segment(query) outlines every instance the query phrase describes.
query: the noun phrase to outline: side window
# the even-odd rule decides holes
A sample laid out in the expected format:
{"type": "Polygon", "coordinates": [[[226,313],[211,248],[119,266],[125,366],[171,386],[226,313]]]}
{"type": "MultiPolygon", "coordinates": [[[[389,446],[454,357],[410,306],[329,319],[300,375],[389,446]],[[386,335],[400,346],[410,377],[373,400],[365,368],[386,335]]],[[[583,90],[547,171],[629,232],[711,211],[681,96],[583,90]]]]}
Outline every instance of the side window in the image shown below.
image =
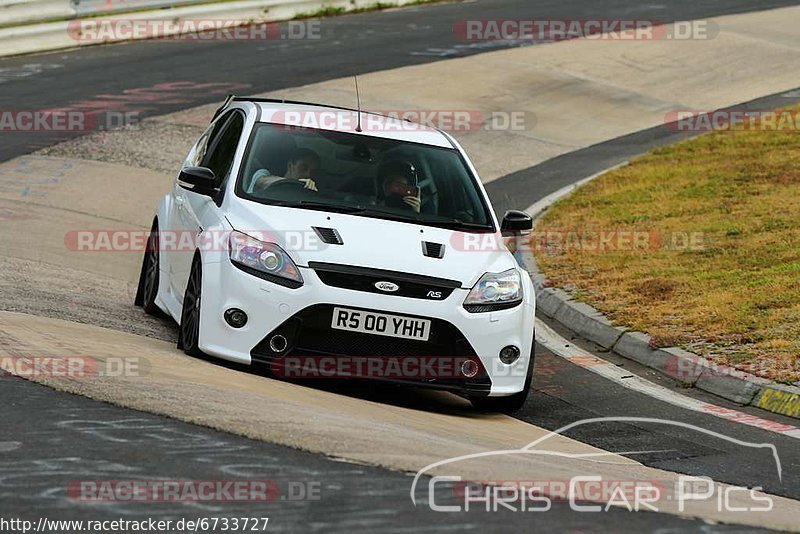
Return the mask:
{"type": "Polygon", "coordinates": [[[185,161],[184,166],[202,166],[208,150],[220,133],[221,130],[230,118],[230,114],[222,117],[213,124],[209,126],[196,143],[185,161]]]}
{"type": "Polygon", "coordinates": [[[244,120],[241,114],[237,112],[233,112],[227,121],[221,121],[221,131],[215,131],[211,133],[209,147],[202,159],[202,166],[207,167],[215,173],[217,187],[221,187],[227,180],[232,167],[234,157],[244,126],[244,120]]]}
{"type": "Polygon", "coordinates": [[[183,163],[182,167],[199,166],[206,149],[206,148],[210,134],[211,128],[209,127],[198,140],[192,148],[183,163]]]}

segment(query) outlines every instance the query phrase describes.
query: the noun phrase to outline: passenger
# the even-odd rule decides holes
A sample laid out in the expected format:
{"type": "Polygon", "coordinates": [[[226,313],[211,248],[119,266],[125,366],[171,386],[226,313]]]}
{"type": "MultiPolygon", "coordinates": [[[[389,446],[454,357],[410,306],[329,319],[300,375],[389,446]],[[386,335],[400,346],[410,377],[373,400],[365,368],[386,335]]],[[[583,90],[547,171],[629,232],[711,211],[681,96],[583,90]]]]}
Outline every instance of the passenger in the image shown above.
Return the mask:
{"type": "Polygon", "coordinates": [[[407,208],[419,214],[421,207],[421,193],[417,171],[413,164],[400,160],[390,160],[379,165],[377,172],[377,193],[378,203],[391,208],[407,208]]]}

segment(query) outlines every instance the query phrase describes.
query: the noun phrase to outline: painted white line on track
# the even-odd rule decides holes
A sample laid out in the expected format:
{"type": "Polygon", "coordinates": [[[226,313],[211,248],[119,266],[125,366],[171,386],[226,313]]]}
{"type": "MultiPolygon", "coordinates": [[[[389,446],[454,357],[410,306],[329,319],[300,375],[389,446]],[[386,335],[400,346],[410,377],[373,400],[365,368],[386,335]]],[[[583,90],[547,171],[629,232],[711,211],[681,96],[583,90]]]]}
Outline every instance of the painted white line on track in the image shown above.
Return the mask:
{"type": "Polygon", "coordinates": [[[536,341],[561,358],[601,376],[623,387],[649,396],[678,407],[716,417],[794,438],[800,440],[800,428],[757,417],[738,410],[723,407],[682,395],[672,390],[654,383],[584,350],[562,337],[541,320],[536,317],[536,341]]]}

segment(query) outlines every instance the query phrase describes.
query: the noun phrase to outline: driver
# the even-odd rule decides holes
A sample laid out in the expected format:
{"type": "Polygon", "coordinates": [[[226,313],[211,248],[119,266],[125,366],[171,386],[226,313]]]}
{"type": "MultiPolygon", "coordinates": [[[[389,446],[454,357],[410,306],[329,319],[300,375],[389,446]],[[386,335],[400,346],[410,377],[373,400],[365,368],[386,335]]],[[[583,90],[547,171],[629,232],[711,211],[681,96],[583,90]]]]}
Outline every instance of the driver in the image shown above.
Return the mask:
{"type": "Polygon", "coordinates": [[[253,191],[262,190],[281,180],[288,179],[294,179],[303,183],[305,188],[314,191],[318,191],[316,184],[311,177],[313,172],[317,170],[320,166],[320,157],[315,151],[305,148],[301,148],[295,150],[290,157],[287,164],[287,171],[284,177],[272,175],[268,169],[261,169],[255,172],[253,176],[253,191]]]}
{"type": "Polygon", "coordinates": [[[377,172],[377,195],[379,203],[391,208],[407,208],[419,214],[421,206],[421,194],[417,170],[412,163],[400,160],[389,160],[379,166],[377,172]]]}

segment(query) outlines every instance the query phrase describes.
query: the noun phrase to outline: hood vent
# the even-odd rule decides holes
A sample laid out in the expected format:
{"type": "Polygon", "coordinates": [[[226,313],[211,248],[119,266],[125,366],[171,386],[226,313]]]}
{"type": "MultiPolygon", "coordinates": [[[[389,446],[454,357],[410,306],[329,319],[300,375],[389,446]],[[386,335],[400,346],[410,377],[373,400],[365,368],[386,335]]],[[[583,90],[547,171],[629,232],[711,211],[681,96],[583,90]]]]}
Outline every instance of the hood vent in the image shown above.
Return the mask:
{"type": "Polygon", "coordinates": [[[332,228],[312,227],[315,232],[324,243],[338,245],[343,245],[343,241],[338,231],[332,228]]]}
{"type": "Polygon", "coordinates": [[[445,250],[445,246],[442,244],[424,241],[423,240],[422,245],[423,255],[427,257],[435,258],[439,259],[443,258],[445,250]]]}

